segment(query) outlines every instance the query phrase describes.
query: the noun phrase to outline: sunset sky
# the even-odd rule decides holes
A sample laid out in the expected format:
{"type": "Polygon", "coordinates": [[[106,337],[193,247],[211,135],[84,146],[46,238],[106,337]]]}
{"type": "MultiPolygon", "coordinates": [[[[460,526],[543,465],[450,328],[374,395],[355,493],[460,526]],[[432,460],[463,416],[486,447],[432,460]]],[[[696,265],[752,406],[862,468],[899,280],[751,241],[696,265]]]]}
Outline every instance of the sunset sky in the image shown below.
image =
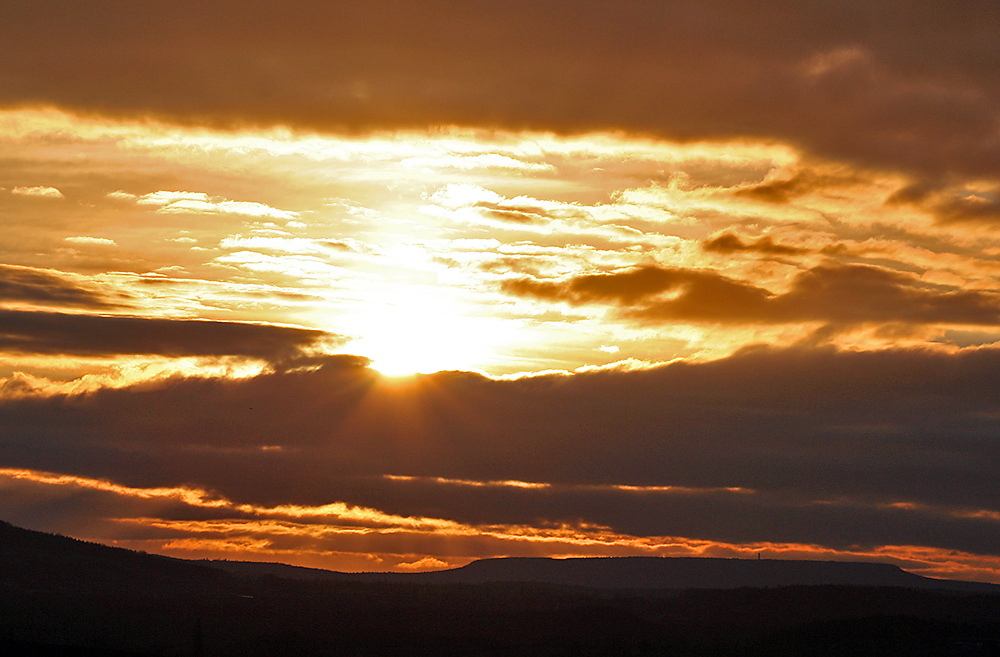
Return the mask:
{"type": "Polygon", "coordinates": [[[707,556],[878,560],[931,576],[1000,582],[1000,3],[990,0],[883,2],[449,2],[63,2],[8,0],[0,7],[0,518],[18,525],[171,556],[275,561],[340,570],[427,570],[494,556],[707,556]]]}

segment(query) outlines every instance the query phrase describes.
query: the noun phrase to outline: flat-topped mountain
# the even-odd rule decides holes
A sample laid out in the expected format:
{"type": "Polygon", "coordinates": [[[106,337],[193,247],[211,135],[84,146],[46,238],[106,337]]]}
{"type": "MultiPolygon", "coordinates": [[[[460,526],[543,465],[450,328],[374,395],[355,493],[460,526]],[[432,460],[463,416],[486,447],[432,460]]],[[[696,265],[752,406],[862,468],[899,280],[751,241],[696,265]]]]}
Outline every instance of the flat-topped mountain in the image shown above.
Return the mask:
{"type": "Polygon", "coordinates": [[[515,581],[609,588],[729,589],[747,587],[758,588],[831,585],[963,589],[1000,591],[1000,586],[932,579],[909,573],[892,564],[856,562],[756,559],[731,559],[688,557],[619,557],[615,558],[575,558],[567,559],[521,558],[485,559],[472,562],[463,568],[426,574],[428,581],[472,583],[496,581],[515,581]]]}
{"type": "Polygon", "coordinates": [[[696,557],[630,557],[553,559],[513,557],[482,559],[454,569],[417,573],[346,573],[268,563],[221,561],[200,562],[240,576],[270,575],[292,579],[447,584],[532,583],[607,589],[711,589],[770,588],[790,586],[864,586],[1000,593],[1000,585],[928,578],[907,572],[894,565],[881,563],[796,560],[704,558],[696,557]]]}

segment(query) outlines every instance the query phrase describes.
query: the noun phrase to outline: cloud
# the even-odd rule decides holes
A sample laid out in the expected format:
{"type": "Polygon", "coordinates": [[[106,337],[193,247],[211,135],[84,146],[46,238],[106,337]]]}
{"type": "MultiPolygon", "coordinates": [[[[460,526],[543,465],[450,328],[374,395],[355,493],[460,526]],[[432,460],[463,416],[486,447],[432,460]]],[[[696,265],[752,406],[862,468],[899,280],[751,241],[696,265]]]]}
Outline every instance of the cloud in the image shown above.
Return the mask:
{"type": "Polygon", "coordinates": [[[575,304],[598,303],[620,308],[624,316],[644,320],[723,324],[773,324],[817,321],[840,324],[888,323],[996,325],[1000,322],[1000,296],[992,292],[963,290],[930,286],[909,275],[872,266],[826,264],[802,271],[793,279],[787,292],[776,294],[747,282],[730,278],[710,270],[671,269],[649,266],[614,273],[581,275],[557,282],[524,277],[502,281],[501,289],[511,295],[575,304]]]}
{"type": "Polygon", "coordinates": [[[977,223],[997,227],[1000,223],[1000,201],[980,196],[970,195],[962,197],[955,197],[934,205],[933,210],[938,219],[944,223],[977,223]]]}
{"type": "Polygon", "coordinates": [[[767,255],[796,255],[810,253],[808,249],[778,244],[769,236],[763,236],[748,243],[743,242],[737,235],[730,233],[723,233],[702,242],[702,248],[707,252],[726,254],[742,252],[755,252],[767,255]]]}
{"type": "MultiPolygon", "coordinates": [[[[604,531],[627,537],[675,536],[731,543],[771,541],[845,549],[886,545],[912,545],[996,555],[998,450],[1000,350],[980,348],[954,352],[902,349],[873,352],[757,348],[715,362],[673,364],[645,370],[609,370],[497,381],[469,373],[442,373],[393,384],[366,367],[364,360],[344,356],[315,361],[316,368],[277,372],[238,380],[198,378],[176,379],[70,397],[27,398],[1,401],[0,467],[63,473],[143,489],[199,488],[230,500],[229,519],[239,505],[252,505],[258,517],[322,525],[347,508],[374,510],[355,522],[372,527],[382,518],[434,518],[482,535],[564,526],[579,536],[604,531]]],[[[175,511],[174,519],[204,517],[175,511]]]]}
{"type": "Polygon", "coordinates": [[[336,337],[322,331],[271,325],[206,320],[149,318],[113,315],[108,316],[0,309],[0,350],[6,353],[110,357],[124,355],[153,355],[169,357],[198,356],[239,356],[277,362],[300,356],[303,352],[327,342],[338,342],[336,337]]]}
{"type": "Polygon", "coordinates": [[[545,211],[540,208],[529,206],[518,206],[513,204],[503,205],[496,203],[481,201],[474,206],[485,217],[506,222],[523,223],[534,223],[542,220],[545,216],[545,211]]]}
{"type": "Polygon", "coordinates": [[[950,189],[941,185],[922,183],[915,183],[899,189],[886,199],[886,206],[910,205],[921,208],[930,213],[940,224],[977,225],[995,227],[1000,226],[1000,199],[997,194],[1000,190],[1000,185],[979,193],[970,190],[950,189]]]}
{"type": "Polygon", "coordinates": [[[331,241],[320,241],[304,238],[282,237],[254,236],[245,237],[241,235],[226,237],[220,241],[219,246],[228,249],[244,248],[295,254],[319,254],[326,253],[328,249],[341,250],[354,250],[346,243],[331,241]]]}
{"type": "Polygon", "coordinates": [[[116,242],[112,239],[86,236],[73,236],[65,238],[65,241],[77,244],[85,244],[105,246],[116,246],[116,242]]]}
{"type": "Polygon", "coordinates": [[[493,191],[472,184],[450,183],[434,193],[429,199],[434,205],[425,206],[420,209],[425,213],[446,216],[450,210],[457,218],[474,223],[481,223],[485,220],[501,225],[506,224],[510,227],[547,224],[553,221],[580,219],[588,215],[582,207],[571,204],[548,201],[522,196],[507,198],[493,191]]]}
{"type": "Polygon", "coordinates": [[[83,308],[101,310],[127,306],[131,298],[123,293],[110,293],[82,282],[77,278],[51,270],[0,264],[0,303],[26,303],[38,305],[83,308]]]}
{"type": "MultiPolygon", "coordinates": [[[[135,202],[140,205],[148,205],[157,206],[157,212],[167,214],[197,214],[201,213],[238,215],[285,220],[294,220],[299,218],[299,213],[277,209],[261,203],[245,201],[231,201],[198,192],[166,191],[162,190],[137,197],[135,202]]],[[[131,195],[114,192],[107,196],[114,198],[127,198],[131,195]]]]}
{"type": "Polygon", "coordinates": [[[487,153],[475,155],[450,155],[406,158],[401,161],[401,165],[409,167],[452,168],[467,170],[472,169],[487,169],[516,170],[537,172],[544,171],[553,171],[554,167],[548,164],[522,161],[509,156],[495,153],[487,153]]]}
{"type": "Polygon", "coordinates": [[[569,23],[561,6],[514,0],[482,12],[448,0],[437,0],[412,7],[381,1],[349,7],[310,0],[276,15],[266,2],[245,2],[237,22],[224,6],[211,9],[189,1],[175,3],[167,18],[157,5],[109,2],[96,7],[61,7],[58,20],[37,20],[57,8],[47,3],[8,7],[4,17],[10,33],[0,48],[5,67],[0,94],[2,104],[46,104],[127,116],[152,115],[182,121],[240,126],[250,123],[352,131],[464,124],[560,131],[625,130],[693,140],[742,135],[794,143],[825,156],[911,171],[992,175],[998,159],[996,53],[997,6],[985,0],[944,6],[935,2],[777,2],[764,11],[749,11],[720,0],[690,5],[590,2],[578,4],[569,23]]]}
{"type": "Polygon", "coordinates": [[[813,192],[841,188],[858,184],[862,179],[856,175],[825,175],[806,170],[797,172],[787,178],[768,178],[760,183],[738,187],[731,193],[738,198],[745,198],[775,204],[785,204],[799,197],[813,192]]]}
{"type": "Polygon", "coordinates": [[[450,567],[449,563],[433,557],[425,557],[425,558],[412,562],[401,563],[396,566],[400,569],[414,571],[427,570],[438,570],[450,567]]]}
{"type": "Polygon", "coordinates": [[[53,187],[39,186],[31,187],[14,187],[11,193],[17,195],[29,196],[47,198],[54,198],[61,199],[65,197],[59,190],[53,187]]]}
{"type": "MultiPolygon", "coordinates": [[[[224,265],[231,266],[263,274],[276,274],[288,277],[296,282],[310,282],[322,285],[328,285],[333,281],[343,278],[348,273],[343,267],[329,263],[325,257],[318,257],[305,254],[273,255],[250,251],[236,251],[216,257],[212,262],[224,265]]],[[[310,243],[311,249],[316,246],[310,243]]]]}
{"type": "Polygon", "coordinates": [[[209,198],[208,194],[199,192],[165,191],[161,190],[138,197],[120,192],[114,192],[107,195],[110,197],[124,199],[131,198],[141,205],[150,205],[162,207],[175,203],[187,201],[196,202],[208,202],[209,198]]]}

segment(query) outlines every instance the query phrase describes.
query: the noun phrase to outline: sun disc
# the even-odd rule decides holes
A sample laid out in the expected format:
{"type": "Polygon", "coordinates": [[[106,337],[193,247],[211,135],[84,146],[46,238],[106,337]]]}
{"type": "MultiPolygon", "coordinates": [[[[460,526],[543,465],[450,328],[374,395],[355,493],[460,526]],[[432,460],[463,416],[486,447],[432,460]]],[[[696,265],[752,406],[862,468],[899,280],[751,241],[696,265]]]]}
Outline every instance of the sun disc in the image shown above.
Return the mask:
{"type": "Polygon", "coordinates": [[[451,300],[425,295],[415,295],[410,298],[368,308],[363,317],[358,318],[354,328],[359,337],[348,346],[354,352],[372,359],[371,367],[387,376],[403,376],[447,370],[474,370],[488,360],[500,334],[495,319],[469,316],[451,300]]]}

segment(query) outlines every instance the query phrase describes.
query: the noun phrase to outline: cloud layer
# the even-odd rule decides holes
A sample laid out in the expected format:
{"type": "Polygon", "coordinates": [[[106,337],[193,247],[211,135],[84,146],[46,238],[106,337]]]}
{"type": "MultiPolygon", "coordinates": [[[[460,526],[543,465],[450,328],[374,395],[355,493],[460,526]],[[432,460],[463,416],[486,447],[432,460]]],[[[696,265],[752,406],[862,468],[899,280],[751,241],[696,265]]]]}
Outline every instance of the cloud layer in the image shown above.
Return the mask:
{"type": "Polygon", "coordinates": [[[243,512],[177,507],[171,516],[194,521],[208,513],[217,520],[289,515],[252,509],[315,509],[333,504],[370,509],[375,526],[387,517],[436,519],[456,527],[597,526],[615,534],[642,539],[671,536],[725,544],[786,543],[840,550],[906,545],[996,556],[995,534],[1000,517],[995,487],[1000,356],[994,349],[968,350],[956,355],[917,350],[851,354],[827,349],[757,349],[711,363],[669,365],[642,371],[602,371],[498,381],[467,373],[439,373],[407,383],[387,381],[353,358],[334,358],[316,370],[268,374],[245,380],[179,379],[133,389],[103,390],[86,396],[8,401],[0,409],[5,431],[2,468],[68,473],[140,489],[200,488],[247,508],[243,512]]]}
{"type": "Polygon", "coordinates": [[[418,5],[389,1],[360,4],[304,2],[278,12],[267,2],[222,4],[105,2],[85,8],[16,3],[5,7],[3,102],[52,104],[130,116],[149,114],[188,121],[279,123],[326,129],[414,128],[434,124],[470,124],[576,132],[621,129],[684,139],[731,137],[782,138],[826,156],[937,174],[992,174],[998,156],[997,7],[988,0],[945,5],[935,2],[808,2],[737,5],[719,0],[696,5],[588,2],[576,3],[570,13],[562,3],[515,1],[485,11],[448,0],[418,5]],[[89,75],[93,70],[105,71],[99,85],[89,75]]]}
{"type": "Polygon", "coordinates": [[[870,323],[997,325],[1000,321],[1000,296],[990,292],[942,289],[924,284],[914,277],[869,266],[819,265],[795,275],[787,292],[775,294],[745,281],[737,281],[708,270],[669,269],[649,266],[623,272],[585,275],[558,282],[539,281],[528,278],[509,279],[502,283],[503,290],[511,294],[572,303],[604,303],[622,308],[627,316],[660,321],[682,321],[698,323],[740,324],[821,322],[842,325],[870,323]]]}
{"type": "Polygon", "coordinates": [[[232,322],[75,314],[31,311],[0,310],[0,326],[4,327],[0,340],[0,350],[17,354],[33,354],[113,357],[123,355],[144,355],[174,357],[197,356],[241,356],[278,362],[292,358],[320,342],[336,345],[338,338],[320,331],[297,328],[232,322]]]}

